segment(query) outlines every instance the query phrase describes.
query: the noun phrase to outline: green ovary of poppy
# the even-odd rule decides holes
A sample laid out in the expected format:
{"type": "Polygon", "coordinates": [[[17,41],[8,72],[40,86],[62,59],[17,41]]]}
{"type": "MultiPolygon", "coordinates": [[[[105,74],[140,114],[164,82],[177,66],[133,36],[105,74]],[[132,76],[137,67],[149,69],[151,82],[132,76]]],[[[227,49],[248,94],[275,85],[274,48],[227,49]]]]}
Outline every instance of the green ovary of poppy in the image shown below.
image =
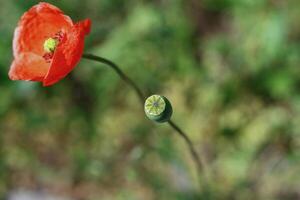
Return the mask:
{"type": "Polygon", "coordinates": [[[45,41],[43,46],[45,51],[48,53],[50,53],[54,52],[57,46],[58,42],[56,39],[50,38],[45,41]]]}
{"type": "Polygon", "coordinates": [[[161,114],[165,109],[166,104],[162,97],[161,97],[158,95],[153,95],[147,99],[145,103],[145,110],[148,114],[156,116],[161,114]]]}

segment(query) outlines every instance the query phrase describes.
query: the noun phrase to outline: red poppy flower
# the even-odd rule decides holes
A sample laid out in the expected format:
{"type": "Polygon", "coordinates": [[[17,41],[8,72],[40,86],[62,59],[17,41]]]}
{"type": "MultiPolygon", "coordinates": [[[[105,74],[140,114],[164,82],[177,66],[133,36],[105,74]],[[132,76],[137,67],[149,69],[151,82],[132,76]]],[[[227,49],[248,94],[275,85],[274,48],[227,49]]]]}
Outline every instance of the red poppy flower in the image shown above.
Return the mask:
{"type": "Polygon", "coordinates": [[[11,65],[9,73],[10,80],[22,80],[43,82],[43,86],[48,86],[57,82],[71,72],[79,61],[82,55],[84,46],[84,38],[90,31],[91,21],[87,19],[74,24],[70,18],[64,14],[59,8],[47,3],[40,3],[34,6],[22,16],[14,33],[13,46],[13,50],[14,60],[11,65]]]}

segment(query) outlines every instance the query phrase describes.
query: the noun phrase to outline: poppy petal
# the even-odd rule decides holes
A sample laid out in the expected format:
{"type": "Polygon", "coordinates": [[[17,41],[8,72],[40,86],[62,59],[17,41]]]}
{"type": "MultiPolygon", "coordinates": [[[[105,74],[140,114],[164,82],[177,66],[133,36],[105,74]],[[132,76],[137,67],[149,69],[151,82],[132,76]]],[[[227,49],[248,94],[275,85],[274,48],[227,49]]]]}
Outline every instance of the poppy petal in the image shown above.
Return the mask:
{"type": "Polygon", "coordinates": [[[68,32],[67,31],[64,39],[58,46],[54,53],[53,59],[48,72],[43,82],[43,86],[49,86],[57,82],[61,79],[65,77],[69,73],[70,73],[79,61],[82,55],[84,47],[84,36],[90,32],[91,21],[88,19],[75,24],[68,32]]]}
{"type": "Polygon", "coordinates": [[[26,52],[32,52],[39,55],[43,55],[44,51],[43,46],[44,41],[50,37],[52,37],[58,32],[62,30],[66,30],[70,29],[73,25],[72,20],[68,16],[64,15],[62,11],[58,8],[50,4],[46,3],[40,3],[34,6],[22,16],[15,31],[14,35],[13,46],[14,56],[17,57],[19,53],[26,52]]]}
{"type": "Polygon", "coordinates": [[[44,58],[40,56],[33,53],[21,53],[13,62],[10,68],[9,74],[9,78],[12,80],[19,80],[38,81],[42,81],[47,73],[50,64],[45,62],[44,58]]]}

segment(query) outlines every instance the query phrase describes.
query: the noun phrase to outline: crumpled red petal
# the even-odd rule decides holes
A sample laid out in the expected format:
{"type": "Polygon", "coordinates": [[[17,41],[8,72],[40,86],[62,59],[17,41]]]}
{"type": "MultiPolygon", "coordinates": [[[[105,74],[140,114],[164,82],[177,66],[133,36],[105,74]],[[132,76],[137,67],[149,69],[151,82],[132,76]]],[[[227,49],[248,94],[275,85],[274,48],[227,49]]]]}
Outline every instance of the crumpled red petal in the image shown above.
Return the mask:
{"type": "Polygon", "coordinates": [[[46,63],[43,57],[40,56],[33,53],[28,52],[26,53],[22,53],[18,55],[13,62],[10,69],[9,74],[9,78],[12,80],[19,80],[38,81],[43,81],[44,77],[47,72],[49,68],[49,63],[46,63]]]}
{"type": "Polygon", "coordinates": [[[50,68],[43,82],[43,86],[49,86],[57,82],[63,78],[69,73],[70,73],[79,61],[82,55],[84,47],[84,36],[90,32],[91,23],[92,22],[88,19],[75,24],[65,35],[65,37],[59,45],[55,51],[50,68]]]}
{"type": "Polygon", "coordinates": [[[50,4],[46,3],[39,3],[38,5],[34,6],[28,11],[24,13],[19,22],[14,34],[13,46],[14,56],[18,56],[19,53],[24,52],[31,52],[42,56],[44,53],[43,45],[44,41],[59,31],[64,30],[68,30],[73,26],[73,22],[68,16],[64,15],[62,11],[58,8],[50,4]]]}

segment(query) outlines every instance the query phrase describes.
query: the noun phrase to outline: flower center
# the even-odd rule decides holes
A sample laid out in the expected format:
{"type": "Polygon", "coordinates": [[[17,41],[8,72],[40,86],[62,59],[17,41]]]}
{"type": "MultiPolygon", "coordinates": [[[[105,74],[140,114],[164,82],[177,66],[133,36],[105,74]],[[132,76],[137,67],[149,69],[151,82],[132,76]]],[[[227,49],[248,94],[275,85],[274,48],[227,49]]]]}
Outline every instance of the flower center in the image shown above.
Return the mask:
{"type": "Polygon", "coordinates": [[[63,37],[63,33],[62,31],[58,31],[53,37],[46,39],[43,45],[45,53],[46,52],[43,56],[43,57],[47,63],[50,63],[53,57],[55,51],[59,43],[62,41],[63,37]]]}
{"type": "Polygon", "coordinates": [[[44,50],[48,53],[53,53],[55,50],[58,44],[58,40],[53,38],[48,38],[44,43],[43,48],[44,46],[44,50]]]}

